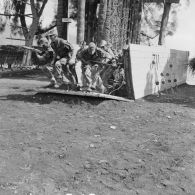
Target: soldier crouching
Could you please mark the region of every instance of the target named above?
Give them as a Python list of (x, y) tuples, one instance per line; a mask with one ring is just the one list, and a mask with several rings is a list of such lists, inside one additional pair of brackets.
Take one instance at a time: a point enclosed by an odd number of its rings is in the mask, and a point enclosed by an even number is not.
[(51, 46), (55, 53), (54, 66), (54, 67), (56, 71), (57, 82), (63, 85), (68, 86), (68, 88), (71, 86), (76, 85), (76, 80), (70, 69), (70, 66), (73, 66), (74, 62), (72, 62), (73, 51), (74, 51), (73, 47), (68, 41), (61, 38), (57, 37), (57, 34), (55, 32), (51, 33), (53, 32), (49, 33), (49, 36), (51, 40)]
[(40, 45), (43, 49), (43, 52), (41, 54), (35, 53), (41, 67), (43, 71), (49, 79), (50, 80), (50, 84), (45, 87), (51, 87), (58, 88), (57, 82), (55, 76), (55, 69), (53, 68), (54, 56), (54, 52), (49, 43), (48, 39), (46, 38), (41, 38), (39, 41)]
[(79, 52), (77, 56), (77, 60), (81, 62), (82, 64), (83, 83), (83, 90), (89, 91), (96, 90), (99, 92), (104, 93), (105, 93), (105, 88), (103, 84), (102, 80), (100, 76), (101, 63), (105, 63), (111, 59), (112, 57), (106, 52), (96, 46), (95, 43), (91, 42), (88, 47), (89, 48), (84, 49), (80, 52)]

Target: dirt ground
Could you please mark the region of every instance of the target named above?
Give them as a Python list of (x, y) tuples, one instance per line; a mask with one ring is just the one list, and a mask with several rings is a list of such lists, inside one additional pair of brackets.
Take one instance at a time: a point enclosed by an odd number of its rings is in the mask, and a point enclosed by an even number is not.
[(46, 81), (30, 77), (26, 78), (0, 78), (0, 106), (1, 110), (0, 117), (0, 195), (63, 195), (67, 194), (78, 195), (87, 195), (91, 194), (100, 195), (195, 195), (195, 86), (182, 85), (175, 95), (164, 95), (159, 98), (153, 95), (133, 102), (120, 102), (109, 100), (86, 99), (77, 97), (53, 95), (37, 95), (33, 90), (47, 84)]

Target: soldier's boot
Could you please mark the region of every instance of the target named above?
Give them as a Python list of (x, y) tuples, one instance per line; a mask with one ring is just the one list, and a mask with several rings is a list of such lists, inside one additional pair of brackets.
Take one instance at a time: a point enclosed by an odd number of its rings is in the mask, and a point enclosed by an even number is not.
[(43, 88), (58, 88), (60, 86), (58, 86), (56, 81), (55, 78), (51, 78), (50, 82), (51, 83)]

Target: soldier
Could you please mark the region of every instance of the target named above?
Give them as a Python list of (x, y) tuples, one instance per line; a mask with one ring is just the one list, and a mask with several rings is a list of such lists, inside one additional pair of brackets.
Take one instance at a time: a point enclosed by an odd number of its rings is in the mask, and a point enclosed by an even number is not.
[(74, 62), (72, 58), (73, 56), (73, 52), (74, 50), (72, 45), (67, 41), (61, 38), (59, 38), (55, 32), (51, 32), (47, 35), (50, 37), (51, 41), (51, 46), (55, 53), (54, 66), (55, 66), (57, 75), (56, 75), (58, 82), (59, 82), (66, 85), (76, 84), (76, 81), (70, 70), (70, 66), (73, 66)]
[(114, 53), (107, 42), (105, 40), (101, 40), (100, 44), (100, 48), (107, 52), (111, 55), (113, 59), (115, 58), (115, 54)]
[(54, 52), (49, 43), (48, 39), (46, 38), (42, 38), (39, 40), (40, 46), (44, 47), (43, 48), (43, 52), (41, 54), (35, 53), (38, 60), (41, 66), (43, 71), (50, 80), (50, 84), (47, 86), (45, 87), (53, 87), (57, 88), (58, 86), (54, 75), (55, 73), (55, 69), (53, 68), (54, 56)]
[(82, 63), (81, 62), (79, 59), (79, 57), (78, 57), (83, 50), (86, 49), (87, 49), (88, 46), (87, 46), (85, 41), (81, 41), (79, 44), (79, 48), (76, 53), (76, 59), (75, 68), (77, 76), (77, 86), (79, 90), (82, 88), (83, 84), (83, 78), (81, 66)]
[(92, 91), (90, 90), (94, 89), (102, 93), (106, 92), (105, 91), (105, 88), (103, 84), (102, 80), (100, 76), (100, 71), (99, 73), (101, 63), (107, 63), (112, 57), (110, 54), (104, 51), (96, 46), (95, 43), (91, 42), (88, 47), (89, 48), (84, 49), (80, 52), (78, 53), (77, 57), (82, 63), (83, 82), (85, 82), (83, 84), (87, 91)]
[(116, 57), (114, 53), (111, 48), (110, 48), (108, 44), (105, 40), (101, 40), (100, 45), (101, 49), (102, 49), (110, 54), (112, 57), (111, 61), (108, 63), (112, 64), (109, 66), (105, 66), (103, 71), (102, 72), (101, 77), (105, 87), (108, 87), (109, 83), (108, 85), (108, 81), (113, 74), (113, 73), (115, 70), (117, 66), (116, 61)]

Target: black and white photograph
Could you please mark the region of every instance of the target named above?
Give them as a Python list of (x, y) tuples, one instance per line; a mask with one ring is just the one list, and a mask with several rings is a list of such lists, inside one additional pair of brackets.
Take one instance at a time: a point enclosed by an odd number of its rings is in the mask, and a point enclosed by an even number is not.
[(195, 0), (0, 0), (0, 195), (195, 195), (195, 23)]

